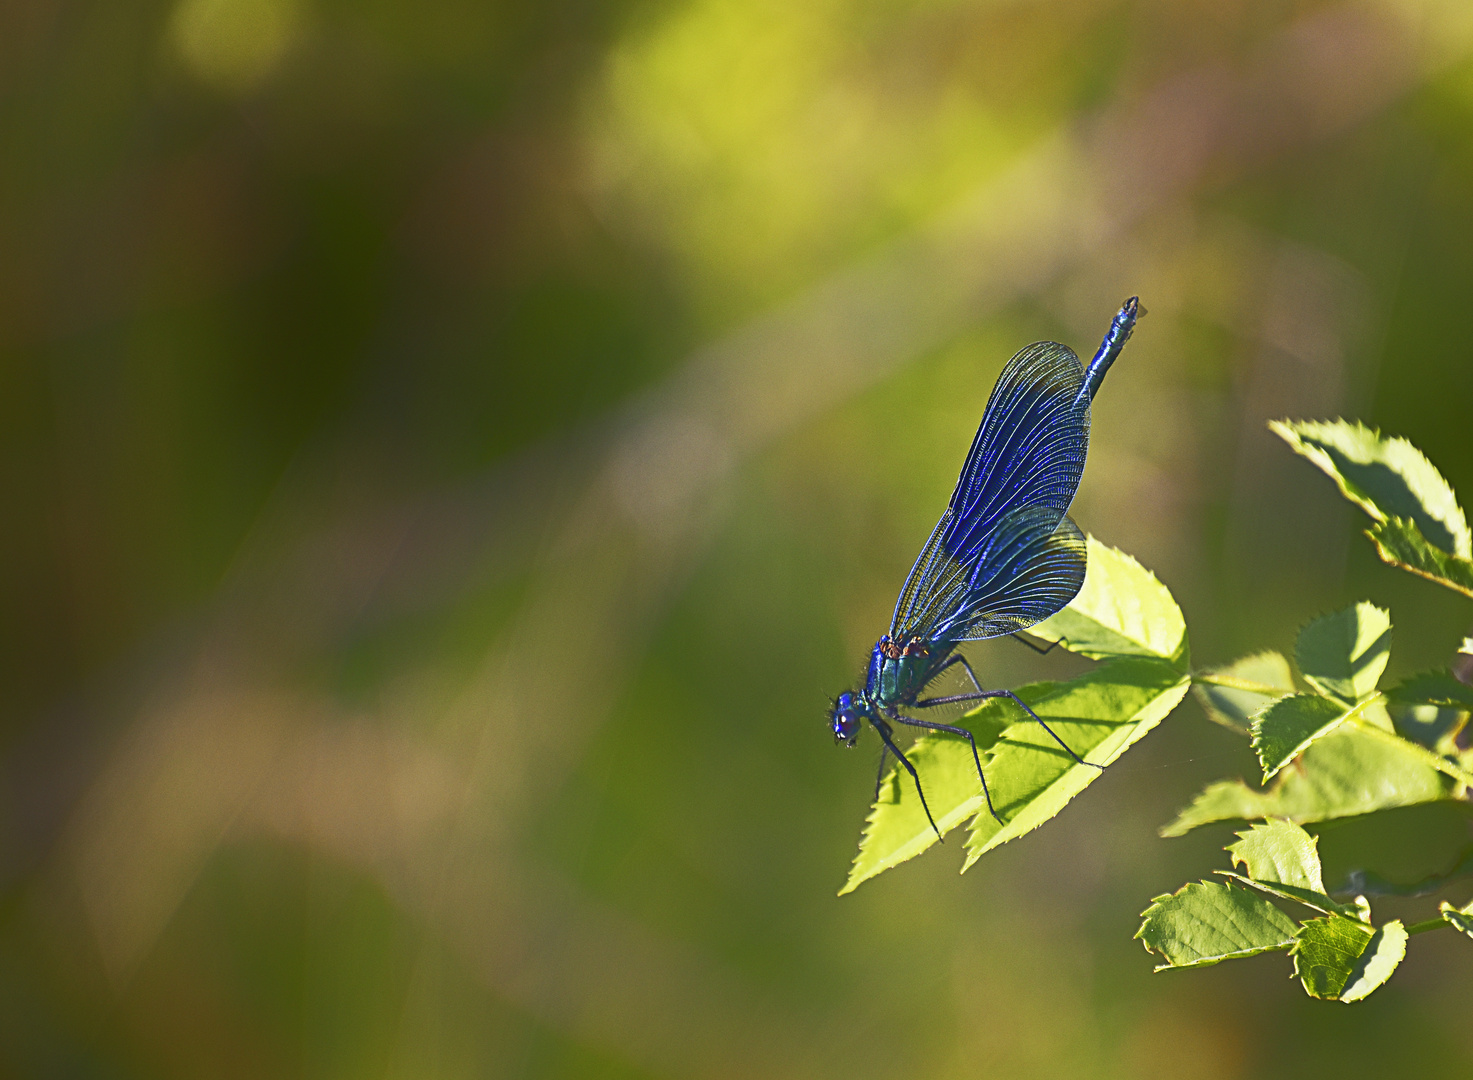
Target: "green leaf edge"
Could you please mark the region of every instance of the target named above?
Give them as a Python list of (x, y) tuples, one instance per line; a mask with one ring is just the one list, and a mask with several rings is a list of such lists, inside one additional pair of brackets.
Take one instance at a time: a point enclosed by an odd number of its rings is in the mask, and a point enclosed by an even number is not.
[[(1303, 625), (1297, 633), (1294, 652), (1296, 664), (1305, 683), (1318, 693), (1350, 705), (1361, 701), (1375, 691), (1389, 661), (1393, 628), (1389, 610), (1365, 600), (1355, 602), (1348, 607), (1313, 618)], [(1317, 657), (1310, 655), (1326, 644), (1337, 646), (1335, 630), (1348, 618), (1353, 618), (1358, 625), (1369, 622), (1384, 624), (1372, 644), (1385, 640), (1386, 646), (1373, 655), (1369, 647), (1362, 656), (1372, 656), (1371, 665), (1375, 665), (1375, 678), (1353, 688), (1351, 693), (1342, 693), (1334, 689), (1334, 684), (1341, 681), (1342, 676), (1313, 670)], [(1354, 684), (1361, 673), (1353, 673), (1348, 677)], [(1325, 633), (1329, 628), (1331, 640), (1327, 643)]]
[(1412, 520), (1398, 517), (1379, 521), (1366, 531), (1383, 561), (1413, 574), (1442, 585), (1465, 596), (1473, 597), (1473, 562), (1441, 549), (1426, 539)]

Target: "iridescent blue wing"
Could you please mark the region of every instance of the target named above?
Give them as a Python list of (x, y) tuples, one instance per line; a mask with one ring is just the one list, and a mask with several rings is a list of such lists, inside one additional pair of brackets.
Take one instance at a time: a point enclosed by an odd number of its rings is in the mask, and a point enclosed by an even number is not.
[(954, 513), (945, 546), (959, 556), (980, 549), (1001, 517), (1016, 507), (1040, 505), (1066, 512), (1077, 490), (1087, 454), (1090, 425), (1089, 396), (1081, 396), (1084, 368), (1072, 349), (1058, 343), (1040, 341), (1017, 353), (999, 376), (948, 507)]
[(1047, 537), (1061, 520), (1078, 487), (1087, 451), (1090, 419), (1088, 394), (1080, 394), (1085, 371), (1073, 351), (1059, 343), (1044, 342), (1031, 345), (1016, 355), (1004, 369), (994, 389), (948, 507), (914, 565), (897, 602), (890, 635), (900, 641), (915, 636), (933, 639), (935, 627), (952, 622), (967, 604), (984, 550), (993, 542), (1003, 518), (1020, 508), (1036, 507), (1053, 512), (1034, 523)]
[(1049, 507), (1022, 507), (1003, 517), (982, 553), (960, 606), (934, 629), (933, 637), (951, 642), (991, 638), (1028, 629), (1060, 610), (1072, 600), (1082, 586), (1086, 569), (1086, 541), (1074, 521)]

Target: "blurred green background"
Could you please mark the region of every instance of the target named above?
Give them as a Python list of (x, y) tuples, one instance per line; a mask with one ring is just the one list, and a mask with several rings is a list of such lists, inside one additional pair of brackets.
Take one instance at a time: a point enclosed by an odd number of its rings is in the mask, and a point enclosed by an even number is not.
[[(826, 701), (853, 682), (951, 485), (998, 370), (1018, 347), (1044, 337), (1092, 350), (1122, 298), (1138, 292), (1149, 311), (1096, 405), (1093, 448), (1074, 516), (1160, 574), (1185, 608), (1198, 664), (1290, 643), (1299, 622), (1363, 597), (1390, 606), (1398, 629), (1391, 675), (1444, 663), (1473, 618), (1467, 601), (1376, 563), (1355, 511), (1263, 427), (1272, 417), (1357, 417), (1413, 439), (1469, 499), (1473, 483), (1473, 12), (1463, 0), (1315, 3), (1286, 0), (645, 0), (508, 4), (484, 0), (6, 0), (0, 4), (0, 734), (0, 1072), (12, 1077), (777, 1078), (1457, 1076), (1473, 1069), (1473, 943), (1421, 937), (1387, 989), (1352, 1007), (1306, 1000), (1282, 955), (1160, 976), (1132, 935), (1148, 899), (1223, 864), (1227, 827), (1165, 842), (1154, 833), (1207, 779), (1254, 773), (1248, 748), (1186, 704), (1051, 824), (959, 877), (952, 843), (837, 900), (873, 785), (874, 740), (840, 753), (825, 728)], [(983, 678), (1005, 686), (1071, 669), (1004, 640), (970, 650)]]

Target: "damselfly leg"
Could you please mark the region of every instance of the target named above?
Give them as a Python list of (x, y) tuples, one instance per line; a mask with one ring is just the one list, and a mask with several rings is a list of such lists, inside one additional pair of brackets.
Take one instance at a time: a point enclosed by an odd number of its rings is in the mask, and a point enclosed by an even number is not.
[(1015, 633), (1007, 635), (1014, 640), (1026, 646), (1040, 655), (1047, 655), (1066, 639), (1060, 639), (1050, 643), (1047, 647), (1043, 647), (1036, 644), (1030, 640)]
[(927, 804), (917, 771), (908, 759), (893, 742), (893, 732), (889, 724), (877, 718), (871, 721), (886, 747), (900, 762), (912, 777), (924, 811), (939, 841), (944, 842)]
[(981, 691), (982, 687), (970, 665), (962, 654), (956, 653), (940, 667), (929, 682), (933, 682), (942, 674), (954, 666), (960, 665), (964, 670), (977, 691)]
[(1043, 728), (1069, 755), (1076, 763), (1101, 769), (1105, 767), (1085, 761), (1026, 704), (1013, 691), (1003, 690), (993, 690), (917, 700), (914, 706), (918, 708), (929, 708), (1001, 697), (1009, 698)]
[[(904, 716), (897, 711), (891, 714), (891, 719), (908, 726), (949, 733), (966, 738), (971, 747), (983, 793), (990, 813), (1001, 824), (1005, 824), (994, 808), (990, 796), (981, 764), (973, 733), (963, 727), (920, 720)], [(937, 834), (939, 840), (940, 834), (938, 829)]]

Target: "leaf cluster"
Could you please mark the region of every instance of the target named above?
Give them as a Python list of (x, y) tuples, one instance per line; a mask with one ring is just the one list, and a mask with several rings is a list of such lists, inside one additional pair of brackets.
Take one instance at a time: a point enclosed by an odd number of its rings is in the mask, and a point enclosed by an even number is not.
[[(1199, 966), (1280, 948), (1288, 949), (1307, 994), (1322, 998), (1357, 1001), (1385, 982), (1404, 955), (1408, 935), (1432, 929), (1473, 925), (1470, 909), (1443, 904), (1440, 916), (1407, 928), (1396, 920), (1373, 926), (1366, 893), (1423, 894), (1473, 869), (1473, 851), (1462, 828), (1461, 849), (1443, 872), (1400, 886), (1376, 869), (1374, 852), (1364, 852), (1344, 891), (1360, 886), (1352, 904), (1336, 902), (1323, 885), (1317, 843), (1301, 825), (1358, 819), (1432, 802), (1466, 805), (1473, 778), (1473, 753), (1462, 739), (1473, 705), (1473, 691), (1448, 668), (1423, 672), (1387, 688), (1379, 686), (1390, 656), (1392, 628), (1389, 612), (1364, 601), (1303, 626), (1293, 654), (1302, 685), (1296, 685), (1288, 659), (1276, 651), (1260, 652), (1194, 676), (1196, 694), (1211, 718), (1247, 737), (1262, 769), (1263, 789), (1232, 779), (1209, 784), (1161, 833), (1170, 837), (1216, 821), (1264, 819), (1227, 849), (1245, 872), (1220, 871), (1226, 881), (1195, 883), (1151, 902), (1137, 937), (1164, 961), (1160, 968)], [(1473, 597), (1473, 538), (1450, 486), (1423, 455), (1403, 439), (1388, 439), (1358, 424), (1277, 422), (1272, 429), (1334, 479), (1342, 492), (1375, 519), (1368, 534), (1386, 561)], [(1319, 913), (1296, 924), (1272, 900), (1294, 903)]]
[[(1350, 1002), (1362, 999), (1387, 981), (1404, 957), (1409, 935), (1449, 926), (1468, 932), (1473, 925), (1473, 903), (1460, 909), (1444, 902), (1439, 917), (1410, 927), (1395, 919), (1374, 926), (1369, 902), (1362, 894), (1349, 904), (1337, 902), (1325, 890), (1316, 839), (1298, 825), (1275, 818), (1238, 833), (1238, 842), (1228, 847), (1234, 869), (1216, 871), (1224, 880), (1189, 883), (1174, 893), (1154, 898), (1135, 937), (1164, 961), (1156, 970), (1208, 966), (1225, 960), (1285, 949), (1293, 959), (1294, 971), (1309, 996)], [(1287, 902), (1303, 915), (1297, 921), (1274, 902)]]
[(1275, 651), (1259, 652), (1223, 667), (1196, 673), (1194, 690), (1211, 718), (1249, 737), (1268, 787), (1260, 789), (1239, 780), (1210, 783), (1161, 833), (1173, 837), (1212, 822), (1277, 817), (1301, 823), (1328, 821), (1403, 806), (1463, 797), (1473, 775), (1473, 757), (1458, 742), (1473, 704), (1473, 691), (1445, 669), (1418, 674), (1382, 692), (1377, 687), (1390, 655), (1391, 625), (1387, 611), (1364, 602), (1309, 622), (1300, 632), (1294, 653), (1306, 689), (1296, 688), (1287, 659)]

